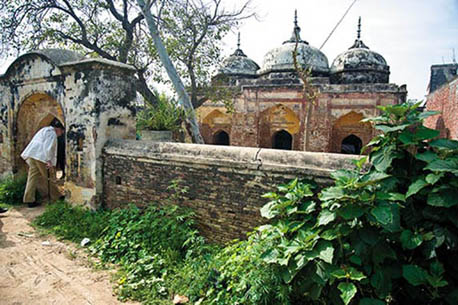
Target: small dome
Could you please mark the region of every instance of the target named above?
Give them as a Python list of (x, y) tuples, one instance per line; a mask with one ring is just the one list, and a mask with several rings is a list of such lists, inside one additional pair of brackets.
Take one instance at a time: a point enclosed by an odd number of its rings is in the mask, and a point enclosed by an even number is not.
[(364, 83), (389, 83), (389, 67), (383, 56), (369, 49), (363, 42), (360, 37), (361, 29), (361, 20), (360, 18), (358, 28), (358, 35), (353, 46), (348, 50), (337, 56), (331, 67), (331, 82), (341, 84)]
[(260, 68), (258, 64), (254, 61), (247, 57), (244, 53), (240, 48), (240, 33), (238, 39), (238, 43), (236, 51), (231, 55), (227, 58), (223, 60), (222, 65), (217, 74), (222, 74), (232, 76), (256, 76), (256, 72)]
[(329, 71), (329, 66), (327, 57), (318, 49), (309, 45), (309, 43), (301, 39), (300, 34), (300, 28), (297, 22), (297, 12), (296, 10), (295, 21), (295, 27), (291, 38), (283, 43), (283, 45), (268, 52), (265, 56), (261, 73), (295, 71), (295, 68), (293, 54), (297, 43), (297, 56), (298, 64), (303, 68), (311, 68), (313, 74), (327, 74)]
[(50, 60), (56, 65), (60, 65), (65, 63), (78, 61), (84, 59), (84, 56), (76, 52), (68, 50), (62, 49), (54, 49), (50, 48), (52, 49), (42, 49), (29, 52), (23, 55), (34, 54), (38, 54), (46, 57)]

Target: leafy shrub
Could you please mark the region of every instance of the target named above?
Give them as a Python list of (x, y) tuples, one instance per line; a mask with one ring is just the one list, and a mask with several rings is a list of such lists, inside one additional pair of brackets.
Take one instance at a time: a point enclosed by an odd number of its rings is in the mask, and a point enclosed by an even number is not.
[(99, 237), (106, 226), (106, 223), (110, 216), (110, 212), (103, 210), (94, 211), (78, 206), (71, 206), (68, 202), (59, 201), (46, 207), (45, 212), (39, 216), (34, 220), (34, 224), (46, 229), (60, 237), (66, 239), (79, 243), (84, 238), (89, 238), (93, 241)]
[(11, 205), (15, 205), (22, 204), (27, 178), (26, 176), (21, 176), (16, 178), (12, 177), (6, 177), (0, 181), (0, 202)]
[(159, 131), (166, 130), (175, 131), (180, 130), (182, 121), (186, 118), (186, 112), (183, 108), (178, 106), (176, 102), (170, 99), (164, 94), (157, 94), (158, 98), (158, 103), (155, 105), (146, 104), (145, 108), (137, 113), (137, 129), (142, 130), (155, 130)]
[[(371, 150), (370, 155), (356, 162), (357, 170), (339, 170), (332, 174), (335, 185), (324, 189), (317, 195), (312, 185), (296, 180), (278, 187), (278, 191), (265, 195), (272, 200), (261, 210), (263, 216), (272, 220), (271, 224), (260, 227), (247, 241), (226, 249), (228, 260), (217, 269), (218, 275), (217, 282), (222, 284), (209, 293), (209, 304), (346, 304), (372, 305), (395, 304), (458, 304), (458, 270), (454, 261), (458, 250), (458, 141), (436, 139), (438, 132), (422, 126), (422, 119), (435, 113), (421, 113), (416, 110), (418, 105), (382, 106), (383, 116), (372, 119), (384, 133), (374, 138), (368, 146)], [(372, 164), (367, 171), (362, 168), (367, 158)], [(271, 280), (259, 270), (273, 271)], [(267, 297), (274, 290), (280, 297)]]

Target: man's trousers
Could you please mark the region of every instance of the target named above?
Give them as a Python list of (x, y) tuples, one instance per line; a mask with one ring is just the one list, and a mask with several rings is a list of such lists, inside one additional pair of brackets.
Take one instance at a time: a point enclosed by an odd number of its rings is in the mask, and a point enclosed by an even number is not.
[[(35, 197), (37, 189), (41, 190), (45, 190), (50, 192), (49, 195), (52, 202), (60, 198), (62, 195), (57, 187), (54, 179), (55, 175), (50, 173), (49, 176), (49, 183), (48, 181), (48, 170), (45, 163), (31, 158), (27, 159), (27, 163), (29, 166), (27, 181), (26, 187), (23, 199), (23, 203), (31, 203), (36, 201), (36, 197)], [(48, 182), (49, 184), (49, 190), (48, 189)]]

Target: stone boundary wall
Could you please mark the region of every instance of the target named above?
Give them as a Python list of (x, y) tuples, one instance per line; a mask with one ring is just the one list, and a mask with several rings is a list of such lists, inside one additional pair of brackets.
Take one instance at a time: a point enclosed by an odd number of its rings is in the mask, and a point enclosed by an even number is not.
[(264, 222), (260, 215), (259, 209), (266, 203), (266, 199), (260, 197), (263, 193), (274, 190), (277, 184), (287, 182), (295, 177), (310, 178), (323, 186), (331, 183), (329, 175), (333, 170), (352, 167), (351, 160), (358, 157), (346, 155), (292, 151), (283, 151), (270, 149), (227, 146), (199, 145), (193, 144), (149, 142), (126, 140), (110, 140), (103, 150), (104, 204), (111, 209), (125, 206), (131, 202), (143, 207), (149, 204), (168, 204), (173, 191), (168, 188), (173, 180), (180, 179), (179, 185), (188, 189), (179, 204), (193, 209), (197, 215), (198, 225), (202, 234), (212, 241), (221, 243), (237, 238), (243, 238), (248, 231)]

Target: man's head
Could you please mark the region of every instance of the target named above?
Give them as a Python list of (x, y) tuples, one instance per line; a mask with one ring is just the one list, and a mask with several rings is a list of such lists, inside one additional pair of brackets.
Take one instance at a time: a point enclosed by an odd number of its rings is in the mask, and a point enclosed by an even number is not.
[(65, 130), (64, 126), (58, 120), (54, 120), (51, 124), (52, 128), (53, 126), (57, 136), (60, 136), (64, 134)]

